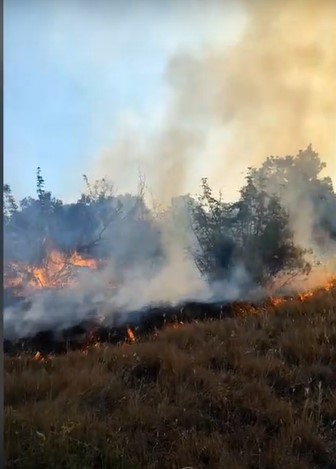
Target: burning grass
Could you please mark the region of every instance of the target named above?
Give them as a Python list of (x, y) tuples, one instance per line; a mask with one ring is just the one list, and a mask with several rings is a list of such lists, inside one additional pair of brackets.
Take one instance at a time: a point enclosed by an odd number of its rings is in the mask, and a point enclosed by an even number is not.
[(62, 356), (5, 358), (5, 444), (8, 467), (151, 468), (211, 467), (216, 468), (283, 468), (336, 467), (336, 292), (332, 290), (318, 293), (306, 301), (298, 300), (266, 307), (252, 315), (247, 314), (224, 320), (211, 320), (166, 328), (141, 340), (132, 329), (128, 330), (128, 341), (119, 346), (105, 345), (87, 348), (86, 352), (75, 351)]
[(56, 332), (51, 329), (47, 330), (42, 330), (33, 336), (4, 341), (4, 350), (6, 354), (19, 356), (23, 354), (31, 355), (44, 359), (49, 355), (67, 353), (73, 350), (79, 350), (86, 352), (92, 346), (96, 347), (106, 343), (113, 344), (132, 343), (147, 338), (156, 337), (159, 330), (170, 328), (179, 328), (185, 324), (199, 321), (221, 319), (232, 317), (259, 316), (274, 308), (286, 305), (289, 306), (296, 303), (308, 302), (330, 291), (336, 290), (336, 278), (329, 280), (321, 287), (297, 294), (291, 297), (271, 297), (255, 303), (242, 302), (224, 303), (204, 303), (190, 302), (174, 307), (170, 306), (153, 307), (140, 312), (136, 312), (128, 314), (114, 315), (120, 319), (119, 325), (104, 324), (104, 319), (97, 320), (93, 318), (70, 327)]

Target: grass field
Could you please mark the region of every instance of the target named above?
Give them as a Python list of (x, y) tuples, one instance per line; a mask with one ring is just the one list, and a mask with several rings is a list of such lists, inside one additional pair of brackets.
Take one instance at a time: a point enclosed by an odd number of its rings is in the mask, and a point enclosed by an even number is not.
[(128, 345), (94, 348), (86, 354), (74, 352), (42, 362), (37, 362), (27, 358), (5, 358), (5, 448), (8, 468), (125, 468), (233, 468), (336, 468), (336, 292), (329, 292), (315, 296), (311, 301), (287, 304), (261, 312), (257, 315), (186, 325), (176, 329), (166, 329), (153, 339)]

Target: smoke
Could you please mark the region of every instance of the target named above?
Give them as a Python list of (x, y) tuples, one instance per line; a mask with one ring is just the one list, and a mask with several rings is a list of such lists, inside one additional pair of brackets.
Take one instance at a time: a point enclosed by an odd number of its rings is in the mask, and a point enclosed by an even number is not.
[[(305, 148), (310, 141), (320, 151), (328, 165), (329, 173), (336, 176), (335, 143), (333, 136), (336, 124), (336, 99), (331, 93), (336, 74), (336, 60), (332, 45), (336, 39), (335, 21), (336, 5), (331, 1), (300, 1), (294, 2), (266, 1), (246, 2), (249, 20), (241, 39), (226, 55), (214, 50), (201, 60), (192, 63), (194, 74), (199, 68), (202, 75), (206, 69), (206, 77), (203, 84), (213, 90), (213, 100), (207, 100), (208, 114), (214, 113), (223, 124), (230, 127), (230, 138), (221, 150), (222, 157), (209, 174), (217, 183), (222, 184), (221, 179), (228, 181), (226, 170), (242, 171), (247, 166), (260, 164), (269, 154), (282, 155), (293, 154), (299, 148)], [(192, 96), (200, 96), (195, 89)], [(195, 103), (192, 108), (194, 112), (198, 107)], [(189, 95), (185, 103), (193, 98)], [(191, 64), (187, 64), (186, 73)]]
[(332, 91), (336, 75), (336, 57), (334, 53), (336, 5), (333, 0), (263, 1), (243, 2), (246, 19), (245, 27), (236, 43), (226, 45), (213, 43), (197, 52), (179, 53), (169, 63), (165, 76), (169, 91), (162, 111), (161, 124), (154, 134), (137, 146), (136, 134), (132, 133), (128, 138), (130, 144), (116, 152), (115, 147), (106, 151), (97, 169), (104, 174), (109, 173), (109, 165), (115, 165), (117, 160), (129, 161), (129, 148), (132, 148), (132, 161), (144, 166), (158, 198), (165, 202), (171, 197), (195, 188), (200, 171), (218, 188), (234, 197), (242, 182), (247, 166), (260, 164), (267, 156), (294, 154), (298, 148), (304, 148), (311, 142), (321, 153), (323, 160), (327, 162), (329, 174), (336, 180), (336, 144), (333, 136), (336, 129), (336, 98)]
[[(196, 190), (200, 178), (207, 176), (214, 190), (221, 190), (226, 200), (236, 198), (243, 183), (247, 167), (260, 165), (269, 155), (295, 155), (298, 149), (305, 149), (310, 142), (327, 164), (326, 172), (336, 183), (336, 142), (333, 136), (336, 130), (336, 96), (332, 91), (336, 77), (336, 56), (333, 49), (336, 39), (336, 3), (332, 0), (267, 1), (263, 0), (250, 1), (244, 0), (242, 4), (245, 16), (245, 26), (235, 43), (226, 44), (214, 42), (194, 53), (182, 51), (174, 56), (167, 67), (165, 77), (169, 92), (160, 115), (160, 124), (147, 139), (139, 138), (131, 130), (129, 136), (123, 135), (123, 147), (117, 146), (106, 151), (98, 164), (98, 172), (108, 174), (119, 165), (119, 161), (131, 162), (142, 167), (157, 199), (164, 205), (168, 204), (172, 196)], [(312, 204), (310, 191), (303, 187), (297, 193), (294, 186), (281, 199), (289, 211), (295, 242), (306, 248), (316, 248), (312, 238), (313, 227), (319, 215)], [(231, 13), (231, 7), (220, 1), (224, 12)], [(118, 179), (118, 170), (113, 172)]]
[[(217, 150), (223, 155), (210, 171), (210, 179), (217, 185), (231, 186), (226, 175), (230, 174), (231, 180), (236, 181), (245, 167), (259, 165), (268, 155), (294, 155), (299, 148), (306, 148), (310, 141), (327, 164), (327, 172), (336, 182), (336, 144), (333, 136), (336, 130), (336, 96), (331, 92), (336, 76), (336, 58), (332, 46), (336, 40), (336, 4), (331, 0), (309, 0), (265, 2), (267, 1), (245, 2), (248, 15), (248, 23), (240, 41), (225, 57), (215, 50), (198, 65), (209, 72), (209, 86), (216, 89), (216, 97), (209, 107), (230, 130), (230, 136), (224, 147)], [(282, 202), (289, 211), (295, 242), (303, 247), (317, 249), (312, 237), (313, 227), (320, 215), (312, 203), (311, 188), (305, 187), (298, 180), (296, 184), (288, 185), (289, 191), (281, 194)]]
[[(332, 92), (336, 77), (336, 56), (334, 52), (336, 41), (336, 4), (334, 0), (258, 0), (242, 2), (247, 22), (236, 43), (224, 44), (213, 40), (197, 51), (179, 51), (168, 64), (165, 76), (166, 84), (165, 103), (151, 118), (157, 120), (149, 133), (143, 134), (141, 125), (124, 123), (115, 144), (94, 161), (91, 173), (95, 176), (108, 176), (122, 187), (141, 168), (157, 201), (165, 207), (170, 205), (172, 197), (196, 190), (201, 177), (208, 177), (211, 186), (223, 192), (224, 199), (235, 199), (244, 179), (246, 167), (260, 165), (267, 156), (295, 154), (299, 148), (305, 148), (311, 142), (327, 163), (328, 174), (336, 181), (336, 95)], [(91, 300), (81, 312), (81, 317), (87, 316), (93, 303), (108, 311), (113, 316), (113, 311), (139, 309), (151, 303), (175, 303), (192, 299), (210, 300), (215, 294), (228, 299), (238, 297), (241, 292), (240, 283), (249, 282), (243, 268), (236, 265), (227, 283), (209, 287), (201, 277), (195, 263), (185, 252), (188, 234), (188, 228), (181, 233), (176, 227), (181, 223), (172, 223), (167, 217), (157, 224), (161, 238), (163, 253), (161, 261), (150, 266), (150, 262), (142, 262), (135, 268), (125, 269), (123, 283), (116, 293), (107, 297), (97, 287), (115, 268), (112, 261), (104, 273), (91, 273), (81, 283), (77, 294), (65, 295), (63, 299), (69, 307), (57, 306), (45, 321), (54, 326), (66, 317), (78, 320), (76, 314), (69, 314), (70, 309), (79, 310), (85, 299), (84, 293), (91, 292)], [(295, 240), (305, 247), (311, 247), (315, 213), (311, 201), (311, 193), (303, 190), (298, 193), (293, 190), (282, 198), (290, 211)], [(27, 313), (25, 325), (45, 316), (53, 303), (50, 296), (42, 296)], [(132, 248), (136, 245), (139, 251), (149, 249), (151, 241), (144, 236), (139, 244), (132, 238), (127, 238)], [(222, 12), (230, 14), (230, 8), (222, 1)], [(6, 311), (5, 320), (14, 312)]]
[(194, 240), (188, 227), (188, 198), (179, 198), (174, 200), (172, 206), (158, 217), (153, 219), (151, 213), (147, 213), (147, 218), (135, 219), (126, 215), (108, 230), (98, 252), (106, 253), (104, 265), (98, 270), (85, 269), (78, 273), (76, 284), (57, 290), (44, 289), (31, 292), (27, 291), (28, 304), (17, 304), (4, 307), (4, 332), (7, 339), (31, 336), (42, 330), (51, 330), (56, 332), (88, 320), (101, 321), (105, 324), (114, 325), (126, 322), (129, 314), (141, 313), (149, 307), (163, 305), (175, 306), (190, 301), (210, 302), (235, 300), (246, 294), (247, 276), (243, 267), (234, 268), (230, 279), (219, 281), (211, 285), (200, 273), (190, 252)]

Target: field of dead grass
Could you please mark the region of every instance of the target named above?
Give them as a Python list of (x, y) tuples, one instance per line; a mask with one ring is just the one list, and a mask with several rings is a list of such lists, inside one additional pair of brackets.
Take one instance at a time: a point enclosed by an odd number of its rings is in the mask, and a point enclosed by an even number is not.
[(186, 325), (178, 329), (167, 329), (151, 340), (128, 345), (94, 348), (86, 355), (76, 351), (41, 363), (25, 358), (5, 358), (5, 449), (8, 468), (114, 468), (118, 469), (157, 468), (277, 468), (336, 468), (336, 294), (331, 291), (305, 303), (298, 302), (271, 309), (259, 315)]

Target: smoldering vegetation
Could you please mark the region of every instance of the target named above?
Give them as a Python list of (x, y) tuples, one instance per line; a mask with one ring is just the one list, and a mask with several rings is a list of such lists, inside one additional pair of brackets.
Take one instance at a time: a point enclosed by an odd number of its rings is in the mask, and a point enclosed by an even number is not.
[[(136, 194), (117, 195), (110, 181), (103, 179), (91, 184), (85, 175), (85, 190), (75, 204), (64, 204), (45, 189), (45, 183), (39, 167), (36, 181), (37, 197), (24, 199), (17, 203), (8, 185), (4, 185), (5, 307), (4, 316), (5, 336), (9, 338), (33, 335), (42, 330), (60, 330), (90, 319), (110, 325), (126, 323), (132, 313), (140, 316), (154, 306), (177, 306), (192, 301), (207, 303), (258, 300), (274, 294), (283, 295), (300, 288), (316, 286), (335, 272), (332, 260), (335, 253), (336, 227), (336, 196), (330, 178), (320, 176), (325, 165), (311, 146), (294, 156), (270, 157), (258, 168), (249, 168), (238, 200), (230, 203), (213, 193), (206, 178), (202, 180), (200, 196), (185, 195), (173, 198), (163, 211), (149, 205), (145, 180), (141, 179)], [(75, 253), (83, 259), (84, 267), (71, 266), (66, 278), (63, 268), (49, 275), (46, 260), (52, 250), (62, 253), (65, 264)], [(44, 269), (42, 281), (35, 269)], [(86, 261), (95, 262), (95, 268), (91, 268)], [(56, 282), (62, 273), (62, 282)]]

